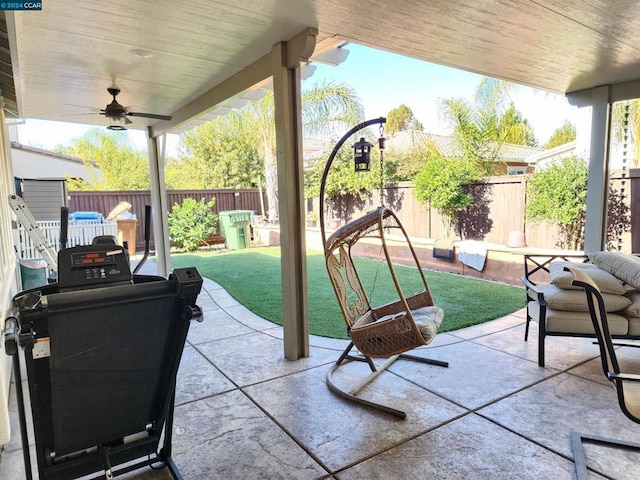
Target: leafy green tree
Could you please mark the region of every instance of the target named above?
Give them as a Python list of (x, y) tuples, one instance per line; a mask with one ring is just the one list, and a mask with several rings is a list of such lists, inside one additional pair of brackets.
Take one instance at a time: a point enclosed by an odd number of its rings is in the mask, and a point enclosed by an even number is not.
[(544, 147), (546, 149), (550, 149), (576, 140), (576, 127), (570, 121), (566, 121), (563, 125), (555, 130)]
[(584, 161), (576, 156), (564, 158), (544, 169), (535, 172), (528, 179), (526, 188), (527, 200), (525, 211), (525, 219), (537, 222), (543, 221), (558, 226), (561, 239), (560, 247), (569, 249), (580, 250), (582, 245), (586, 207), (587, 183), (588, 169)]
[[(238, 160), (244, 162), (245, 168), (253, 172), (250, 176), (252, 182), (257, 181), (260, 187), (264, 181), (268, 205), (268, 219), (275, 221), (278, 216), (277, 168), (273, 92), (269, 92), (262, 99), (250, 103), (238, 111), (230, 121), (220, 121), (220, 124), (209, 128), (207, 135), (203, 135), (204, 130), (193, 133), (189, 138), (189, 148), (199, 153), (197, 158), (210, 160), (207, 165), (214, 165), (218, 168), (218, 162), (222, 162), (221, 175), (226, 170), (233, 175), (239, 175), (243, 168), (235, 168), (231, 165)], [(345, 129), (362, 121), (364, 115), (362, 105), (354, 92), (350, 87), (329, 82), (320, 82), (302, 93), (302, 119), (305, 135), (326, 138), (337, 138)], [(262, 159), (264, 175), (257, 175), (254, 170), (256, 154)], [(211, 142), (212, 131), (225, 140), (213, 141), (214, 147), (208, 146), (206, 142)], [(228, 143), (223, 149), (219, 144), (224, 141)], [(203, 170), (200, 175), (214, 175)], [(203, 164), (197, 168), (206, 168)]]
[(512, 102), (499, 119), (497, 129), (497, 137), (496, 141), (514, 145), (524, 145), (533, 147), (537, 146), (537, 141), (533, 129), (529, 123), (515, 107)]
[(474, 199), (473, 194), (469, 191), (468, 186), (482, 178), (482, 171), (474, 160), (469, 158), (461, 159), (450, 159), (434, 153), (427, 161), (424, 167), (414, 179), (414, 190), (417, 200), (423, 203), (430, 203), (431, 207), (435, 208), (442, 223), (445, 237), (449, 235), (458, 212), (466, 209), (472, 204)]
[[(364, 118), (364, 112), (363, 107), (354, 90), (343, 84), (336, 84), (324, 81), (316, 84), (302, 94), (301, 105), (304, 136), (327, 138), (338, 138), (345, 129), (361, 122)], [(277, 183), (277, 167), (275, 147), (275, 132), (273, 112), (273, 94), (268, 94), (255, 105), (254, 114), (262, 115), (262, 122), (257, 123), (259, 132), (262, 137), (262, 151), (265, 161), (266, 192), (269, 208), (269, 219), (277, 218), (278, 212)]]
[[(57, 146), (54, 150), (61, 153), (81, 158), (90, 178), (90, 182), (68, 178), (68, 186), (70, 190), (144, 190), (149, 189), (149, 168), (146, 154), (136, 150), (125, 132), (113, 132), (100, 128), (95, 128), (86, 132), (84, 136), (76, 140), (69, 146)], [(93, 167), (92, 162), (100, 169), (102, 176), (98, 174)]]
[(496, 142), (518, 145), (537, 146), (537, 141), (532, 127), (516, 108), (510, 96), (511, 92), (516, 89), (516, 85), (510, 82), (488, 77), (484, 77), (478, 86), (474, 104), (480, 116), (493, 117), (492, 122), (496, 122), (495, 128), (491, 134)]
[[(584, 243), (584, 227), (586, 207), (588, 167), (583, 160), (575, 156), (571, 156), (563, 159), (542, 170), (537, 171), (529, 176), (526, 189), (527, 199), (525, 210), (525, 219), (537, 222), (542, 222), (558, 226), (560, 235), (559, 247), (569, 249), (582, 250)], [(631, 224), (629, 207), (622, 195), (610, 185), (608, 201), (606, 243), (608, 249), (614, 249), (617, 241), (622, 234), (630, 229)]]
[(392, 134), (406, 130), (415, 130), (422, 131), (424, 127), (414, 116), (413, 111), (406, 104), (401, 104), (400, 106), (390, 111), (387, 115), (387, 121), (385, 125), (385, 131), (390, 134)]
[(195, 188), (199, 189), (218, 188), (251, 188), (261, 184), (264, 174), (262, 160), (257, 144), (257, 136), (253, 125), (244, 121), (242, 111), (234, 110), (226, 115), (220, 116), (182, 134), (180, 139), (184, 149), (182, 157), (167, 163), (165, 167), (165, 175), (168, 188)]
[(215, 199), (206, 203), (203, 197), (199, 202), (192, 198), (185, 198), (180, 205), (175, 203), (168, 217), (170, 235), (172, 240), (179, 248), (183, 248), (189, 251), (195, 251), (198, 247), (206, 244), (206, 239), (211, 235), (215, 233), (217, 229), (218, 216), (213, 213), (213, 208), (215, 205)]
[(488, 173), (499, 157), (500, 143), (496, 141), (497, 133), (498, 118), (492, 105), (478, 107), (462, 99), (444, 99), (443, 104), (444, 113), (454, 129), (454, 136), (460, 151), (460, 157), (476, 164), (476, 166), (483, 169)]

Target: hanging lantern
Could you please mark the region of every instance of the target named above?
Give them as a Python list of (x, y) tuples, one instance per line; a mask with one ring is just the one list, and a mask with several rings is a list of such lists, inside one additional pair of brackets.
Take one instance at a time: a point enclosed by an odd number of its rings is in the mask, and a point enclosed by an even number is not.
[(355, 172), (363, 172), (370, 171), (371, 155), (371, 150), (372, 144), (368, 142), (362, 136), (360, 140), (353, 145), (354, 153), (354, 166)]

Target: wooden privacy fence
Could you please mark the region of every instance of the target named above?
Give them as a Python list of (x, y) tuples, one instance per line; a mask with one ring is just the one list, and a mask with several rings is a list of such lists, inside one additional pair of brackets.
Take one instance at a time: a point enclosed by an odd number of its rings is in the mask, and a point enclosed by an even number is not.
[[(476, 201), (466, 214), (460, 215), (464, 238), (484, 241), (499, 244), (506, 244), (510, 231), (525, 231), (527, 246), (537, 248), (556, 248), (559, 237), (557, 227), (546, 223), (536, 224), (525, 220), (524, 214), (526, 203), (526, 177), (519, 175), (490, 177), (483, 182), (473, 185)], [(436, 210), (417, 201), (410, 182), (385, 187), (385, 204), (395, 211), (411, 237), (439, 239), (444, 237), (443, 228)], [(626, 252), (640, 252), (640, 232), (637, 227), (640, 223), (640, 169), (630, 169), (623, 180), (621, 171), (610, 171), (613, 187), (619, 190), (624, 186), (625, 194), (625, 202), (630, 209), (631, 217), (631, 231), (624, 234), (622, 238), (621, 249)], [(357, 217), (378, 205), (378, 192), (374, 191), (369, 199), (357, 199), (350, 196), (342, 196), (337, 202), (329, 201), (329, 210), (326, 214), (326, 219), (339, 218), (343, 223)], [(318, 203), (316, 199), (312, 203), (314, 211), (318, 212)]]
[[(511, 231), (525, 231), (527, 246), (537, 248), (556, 248), (559, 236), (557, 229), (554, 225), (526, 223), (524, 216), (526, 201), (526, 177), (518, 175), (491, 177), (473, 187), (476, 199), (474, 204), (461, 218), (464, 238), (505, 245)], [(385, 204), (395, 211), (411, 237), (439, 239), (444, 237), (443, 229), (436, 211), (416, 200), (410, 182), (385, 187)], [(101, 213), (106, 217), (111, 210), (123, 200), (132, 204), (132, 211), (138, 218), (136, 241), (138, 249), (143, 247), (143, 224), (144, 206), (151, 203), (149, 191), (113, 192), (103, 191), (99, 192), (70, 192), (70, 211), (93, 211)], [(214, 213), (231, 210), (250, 210), (259, 215), (264, 211), (260, 201), (260, 192), (256, 189), (234, 190), (173, 190), (167, 192), (169, 208), (187, 198), (215, 200)], [(640, 225), (640, 169), (631, 169), (623, 179), (620, 171), (610, 172), (614, 187), (619, 190), (624, 182), (625, 200), (630, 209), (632, 230), (622, 237), (622, 252), (640, 252), (640, 232), (636, 226)], [(370, 198), (360, 199), (345, 195), (336, 202), (329, 201), (329, 210), (325, 218), (329, 220), (335, 218), (345, 222), (357, 217), (377, 206), (379, 195), (375, 190)], [(308, 200), (307, 209), (318, 212), (318, 200)], [(263, 192), (264, 209), (268, 208)]]
[[(97, 212), (106, 217), (120, 202), (125, 201), (132, 205), (131, 213), (135, 214), (138, 220), (136, 235), (136, 246), (138, 250), (144, 248), (144, 217), (145, 205), (151, 205), (150, 191), (72, 191), (70, 195), (69, 206), (70, 212), (82, 211)], [(208, 202), (215, 198), (214, 212), (217, 214), (222, 211), (237, 210), (250, 210), (259, 215), (263, 212), (260, 200), (260, 193), (258, 189), (239, 189), (235, 190), (167, 190), (167, 198), (170, 212), (175, 204), (179, 204), (186, 198), (192, 198), (198, 201), (203, 198)], [(266, 198), (263, 193), (264, 208), (267, 208)], [(151, 235), (153, 249), (153, 229)]]

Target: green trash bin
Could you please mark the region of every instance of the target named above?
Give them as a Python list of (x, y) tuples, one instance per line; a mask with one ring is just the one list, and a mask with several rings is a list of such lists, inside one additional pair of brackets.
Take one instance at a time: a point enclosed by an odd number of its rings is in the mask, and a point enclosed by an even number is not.
[(232, 249), (241, 249), (250, 247), (250, 232), (249, 228), (250, 218), (252, 212), (247, 210), (234, 210), (232, 211), (224, 211), (219, 213), (219, 217), (221, 226), (221, 233), (225, 236), (226, 240), (227, 248)]
[(20, 260), (20, 270), (22, 289), (25, 290), (42, 286), (47, 285), (46, 274), (46, 266), (43, 261), (35, 260)]

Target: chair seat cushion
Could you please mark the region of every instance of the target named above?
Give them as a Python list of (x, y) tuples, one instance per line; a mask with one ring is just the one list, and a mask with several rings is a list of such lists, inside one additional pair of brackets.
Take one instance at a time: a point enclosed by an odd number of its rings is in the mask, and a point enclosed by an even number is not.
[[(535, 287), (544, 294), (543, 295), (548, 307), (554, 310), (566, 311), (587, 312), (589, 311), (587, 302), (587, 298), (584, 291), (574, 290), (567, 290), (561, 289), (554, 285), (548, 284)], [(631, 305), (632, 301), (627, 297), (622, 295), (602, 294), (607, 312), (616, 312), (622, 310)]]
[(434, 306), (427, 306), (429, 307), (424, 307), (411, 311), (415, 322), (423, 337), (427, 343), (431, 342), (437, 333), (438, 329), (444, 318), (444, 313), (441, 308)]
[[(585, 334), (594, 335), (595, 332), (589, 312), (562, 311), (546, 308), (546, 330), (549, 332), (573, 334)], [(613, 313), (607, 315), (611, 335), (627, 335), (629, 326), (628, 319), (622, 315)], [(529, 315), (536, 320), (540, 318), (540, 306), (538, 302), (529, 302), (528, 306), (529, 310)]]
[(584, 271), (594, 282), (598, 287), (602, 293), (618, 295), (622, 295), (627, 291), (622, 281), (607, 271), (602, 269), (591, 263), (581, 263), (565, 261), (554, 261), (549, 266), (549, 272), (552, 282), (556, 287), (567, 290), (578, 290), (585, 291), (580, 287), (572, 285), (573, 277), (571, 273), (564, 270), (565, 267), (578, 268)]
[(626, 319), (627, 317), (628, 323), (628, 335), (633, 336), (640, 337), (640, 318), (636, 317), (629, 316), (625, 314)]

